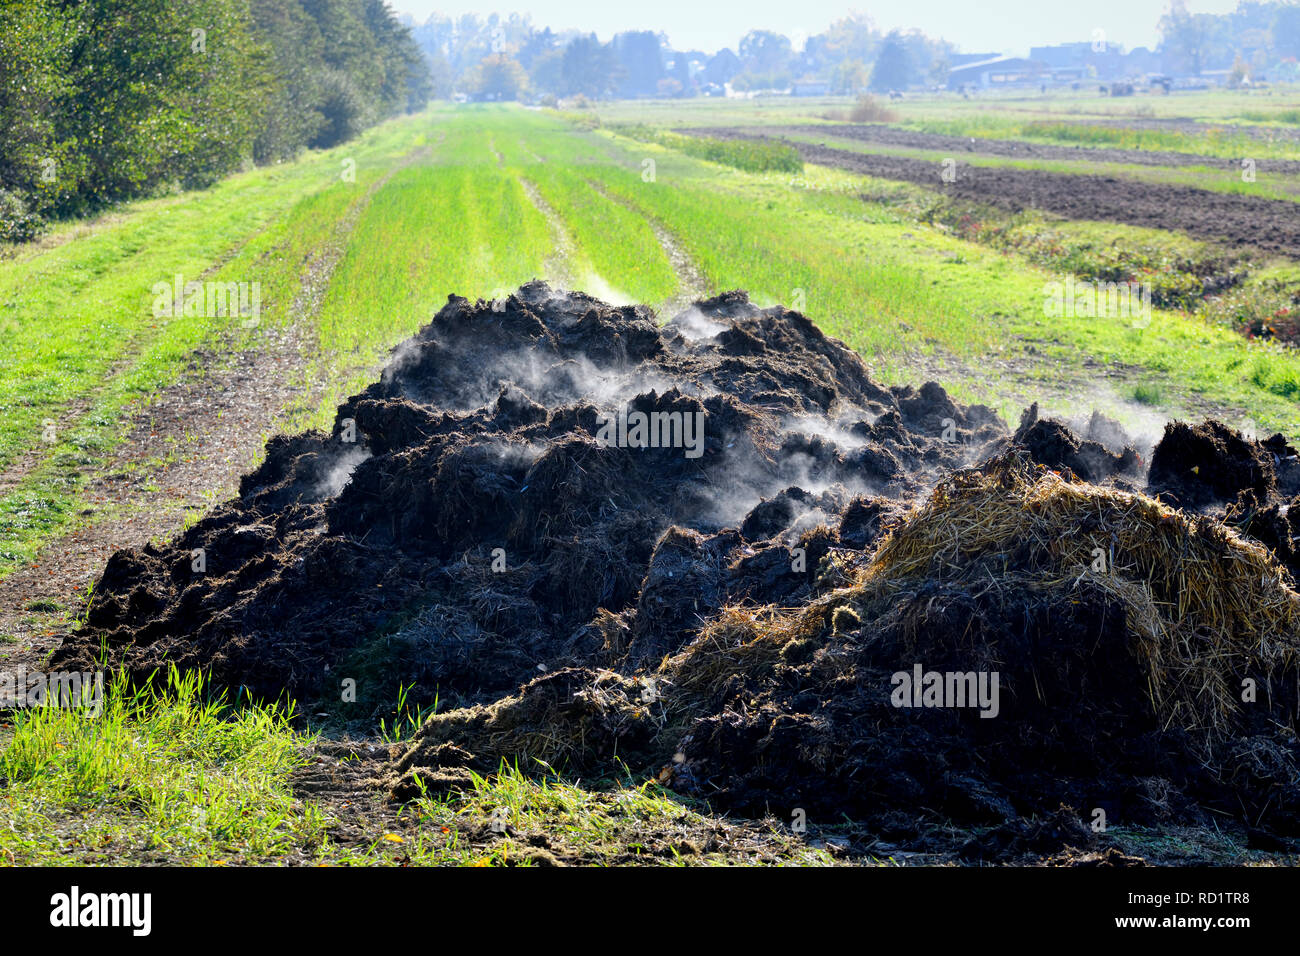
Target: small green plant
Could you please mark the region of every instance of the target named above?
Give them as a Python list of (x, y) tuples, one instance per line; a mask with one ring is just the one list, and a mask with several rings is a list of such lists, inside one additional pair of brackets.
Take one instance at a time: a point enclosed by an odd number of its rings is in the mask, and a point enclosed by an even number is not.
[(413, 686), (399, 683), (397, 701), (393, 713), (393, 721), (390, 727), (384, 718), (380, 718), (380, 734), (383, 740), (389, 743), (398, 743), (410, 738), (439, 707), (439, 698), (436, 692), (434, 702), (426, 707), (417, 707), (412, 709), (408, 701), (408, 695)]
[(0, 189), (0, 242), (20, 243), (29, 241), (37, 237), (45, 228), (44, 220), (38, 215), (30, 211), (21, 196), (8, 190)]
[(1151, 383), (1140, 383), (1133, 389), (1133, 397), (1135, 401), (1144, 405), (1155, 406), (1160, 404), (1163, 399), (1163, 394), (1162, 390), (1158, 385)]

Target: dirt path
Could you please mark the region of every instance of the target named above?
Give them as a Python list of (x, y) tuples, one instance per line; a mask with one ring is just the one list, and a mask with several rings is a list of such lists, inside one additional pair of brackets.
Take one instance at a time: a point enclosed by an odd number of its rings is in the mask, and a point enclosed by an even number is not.
[[(93, 408), (97, 399), (105, 392), (108, 383), (126, 372), (133, 366), (150, 343), (159, 339), (163, 328), (168, 320), (159, 319), (153, 336), (146, 336), (140, 328), (123, 351), (102, 374), (99, 383), (88, 391), (76, 396), (53, 417), (46, 420), (53, 423), (55, 435), (61, 435), (74, 428)], [(6, 495), (39, 467), (57, 445), (38, 442), (11, 461), (0, 475), (0, 495)], [(200, 274), (197, 281), (207, 281), (227, 263), (240, 253), (248, 241), (246, 237), (230, 247)]]
[(652, 231), (663, 250), (678, 280), (678, 292), (671, 298), (660, 305), (660, 312), (670, 318), (711, 293), (707, 280), (687, 251), (661, 221), (645, 214), (621, 198), (610, 193), (597, 181), (587, 180), (589, 186), (606, 198), (625, 207), (643, 218)]
[[(805, 161), (875, 177), (910, 182), (942, 191), (946, 195), (1017, 211), (1033, 207), (1072, 219), (1103, 220), (1139, 226), (1180, 231), (1197, 238), (1231, 243), (1300, 258), (1300, 207), (1294, 202), (1220, 193), (1176, 184), (1154, 184), (1104, 176), (1077, 175), (1002, 167), (994, 168), (955, 164), (955, 182), (941, 182), (939, 164), (918, 159), (867, 154), (802, 143), (792, 143)], [(771, 139), (745, 131), (714, 130), (711, 134), (751, 140)]]
[(574, 288), (579, 275), (573, 264), (577, 261), (576, 245), (565, 226), (562, 217), (546, 200), (533, 182), (520, 176), (519, 181), (528, 199), (545, 218), (552, 240), (552, 252), (542, 265), (544, 276), (551, 284), (566, 288)]
[(366, 206), (394, 173), (429, 153), (422, 149), (411, 154), (371, 186), (337, 223), (331, 238), (304, 266), (300, 289), (288, 307), (285, 323), (264, 323), (242, 342), (233, 331), (194, 353), (180, 380), (159, 391), (149, 404), (135, 413), (128, 437), (114, 449), (108, 461), (90, 476), (82, 524), (46, 545), (35, 563), (0, 580), (0, 665), (37, 667), (61, 640), (67, 628), (65, 611), (76, 612), (112, 552), (173, 534), (187, 519), (237, 491), (239, 478), (261, 457), (267, 435), (275, 430), (285, 410), (318, 402), (324, 383), (305, 383), (304, 378), (312, 345), (309, 334), (334, 271)]

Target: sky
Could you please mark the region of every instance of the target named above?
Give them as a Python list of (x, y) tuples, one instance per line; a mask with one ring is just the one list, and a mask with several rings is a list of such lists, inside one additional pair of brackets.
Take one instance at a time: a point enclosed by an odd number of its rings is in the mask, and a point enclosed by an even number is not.
[[(1138, 46), (1153, 47), (1158, 40), (1157, 25), (1170, 0), (1091, 0), (1081, 3), (1058, 0), (910, 0), (876, 5), (828, 0), (752, 0), (711, 3), (700, 0), (658, 0), (618, 4), (603, 0), (474, 0), (388, 0), (393, 8), (422, 22), (433, 12), (449, 15), (520, 12), (530, 14), (534, 24), (559, 30), (574, 28), (596, 33), (605, 42), (622, 30), (647, 29), (666, 32), (672, 47), (712, 52), (726, 45), (734, 50), (740, 37), (751, 29), (770, 29), (791, 37), (798, 48), (806, 36), (821, 32), (833, 21), (855, 9), (866, 14), (884, 30), (917, 28), (931, 37), (947, 39), (963, 51), (1027, 54), (1030, 46), (1093, 39), (1095, 29), (1105, 30), (1105, 39), (1129, 49)], [(1238, 0), (1188, 0), (1192, 13), (1224, 13), (1235, 9)]]

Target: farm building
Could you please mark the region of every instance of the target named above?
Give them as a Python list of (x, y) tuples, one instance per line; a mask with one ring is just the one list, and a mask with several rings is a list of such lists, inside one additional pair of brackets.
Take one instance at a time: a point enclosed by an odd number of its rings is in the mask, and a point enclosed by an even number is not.
[(1048, 67), (1041, 61), (1020, 57), (1001, 56), (975, 62), (951, 69), (947, 83), (950, 89), (959, 89), (965, 87), (987, 88), (1036, 83), (1046, 74)]

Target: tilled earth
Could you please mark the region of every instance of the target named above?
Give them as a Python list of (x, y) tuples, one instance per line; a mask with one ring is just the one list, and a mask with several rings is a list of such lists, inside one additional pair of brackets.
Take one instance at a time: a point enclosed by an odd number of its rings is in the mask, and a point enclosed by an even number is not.
[[(943, 182), (938, 163), (919, 159), (865, 153), (788, 140), (805, 161), (867, 175), (931, 187), (953, 197), (1015, 211), (1034, 208), (1073, 219), (1110, 221), (1139, 226), (1180, 231), (1195, 237), (1300, 257), (1300, 221), (1294, 202), (1217, 192), (1174, 183), (1162, 184), (1101, 175), (1073, 174), (1007, 167), (974, 166), (958, 161), (960, 153), (954, 155), (954, 182)], [(690, 132), (714, 137), (759, 140), (771, 138), (745, 129), (694, 129)]]
[[(952, 156), (971, 155), (1024, 159), (1059, 160), (1141, 165), (1159, 167), (1204, 167), (1235, 171), (1241, 170), (1241, 158), (1229, 158), (1181, 152), (1046, 144), (1027, 141), (957, 136), (913, 130), (882, 124), (805, 124), (799, 125), (764, 127), (764, 132), (773, 135), (826, 136), (905, 148), (952, 152)], [(1255, 167), (1257, 173), (1300, 174), (1300, 160), (1258, 159)], [(681, 131), (712, 136), (713, 130), (697, 128)]]
[[(381, 380), (340, 407), (333, 431), (272, 439), (264, 465), (243, 479), (239, 494), (167, 545), (119, 551), (107, 564), (83, 628), (57, 653), (54, 667), (92, 666), (103, 650), (141, 680), (168, 664), (206, 669), (218, 684), (263, 699), (287, 694), (351, 720), (378, 716), (404, 686), (411, 701), (440, 707), (387, 772), (394, 798), (463, 785), (507, 760), (597, 779), (630, 771), (740, 813), (860, 820), (882, 841), (912, 841), (940, 820), (994, 828), (962, 853), (975, 859), (1090, 845), (1088, 820), (1192, 827), (1223, 820), (1281, 846), (1300, 834), (1300, 790), (1295, 733), (1299, 599), (1293, 588), (1300, 465), (1284, 437), (1252, 441), (1217, 423), (1172, 424), (1155, 449), (1137, 448), (1117, 424), (1095, 415), (1073, 429), (1028, 410), (1013, 430), (986, 407), (955, 404), (940, 386), (881, 388), (858, 356), (794, 311), (756, 308), (738, 291), (701, 302), (661, 327), (646, 307), (617, 307), (533, 282), (496, 304), (452, 297), (431, 323), (396, 351)], [(929, 673), (971, 675), (971, 696), (902, 694), (900, 680)]]

